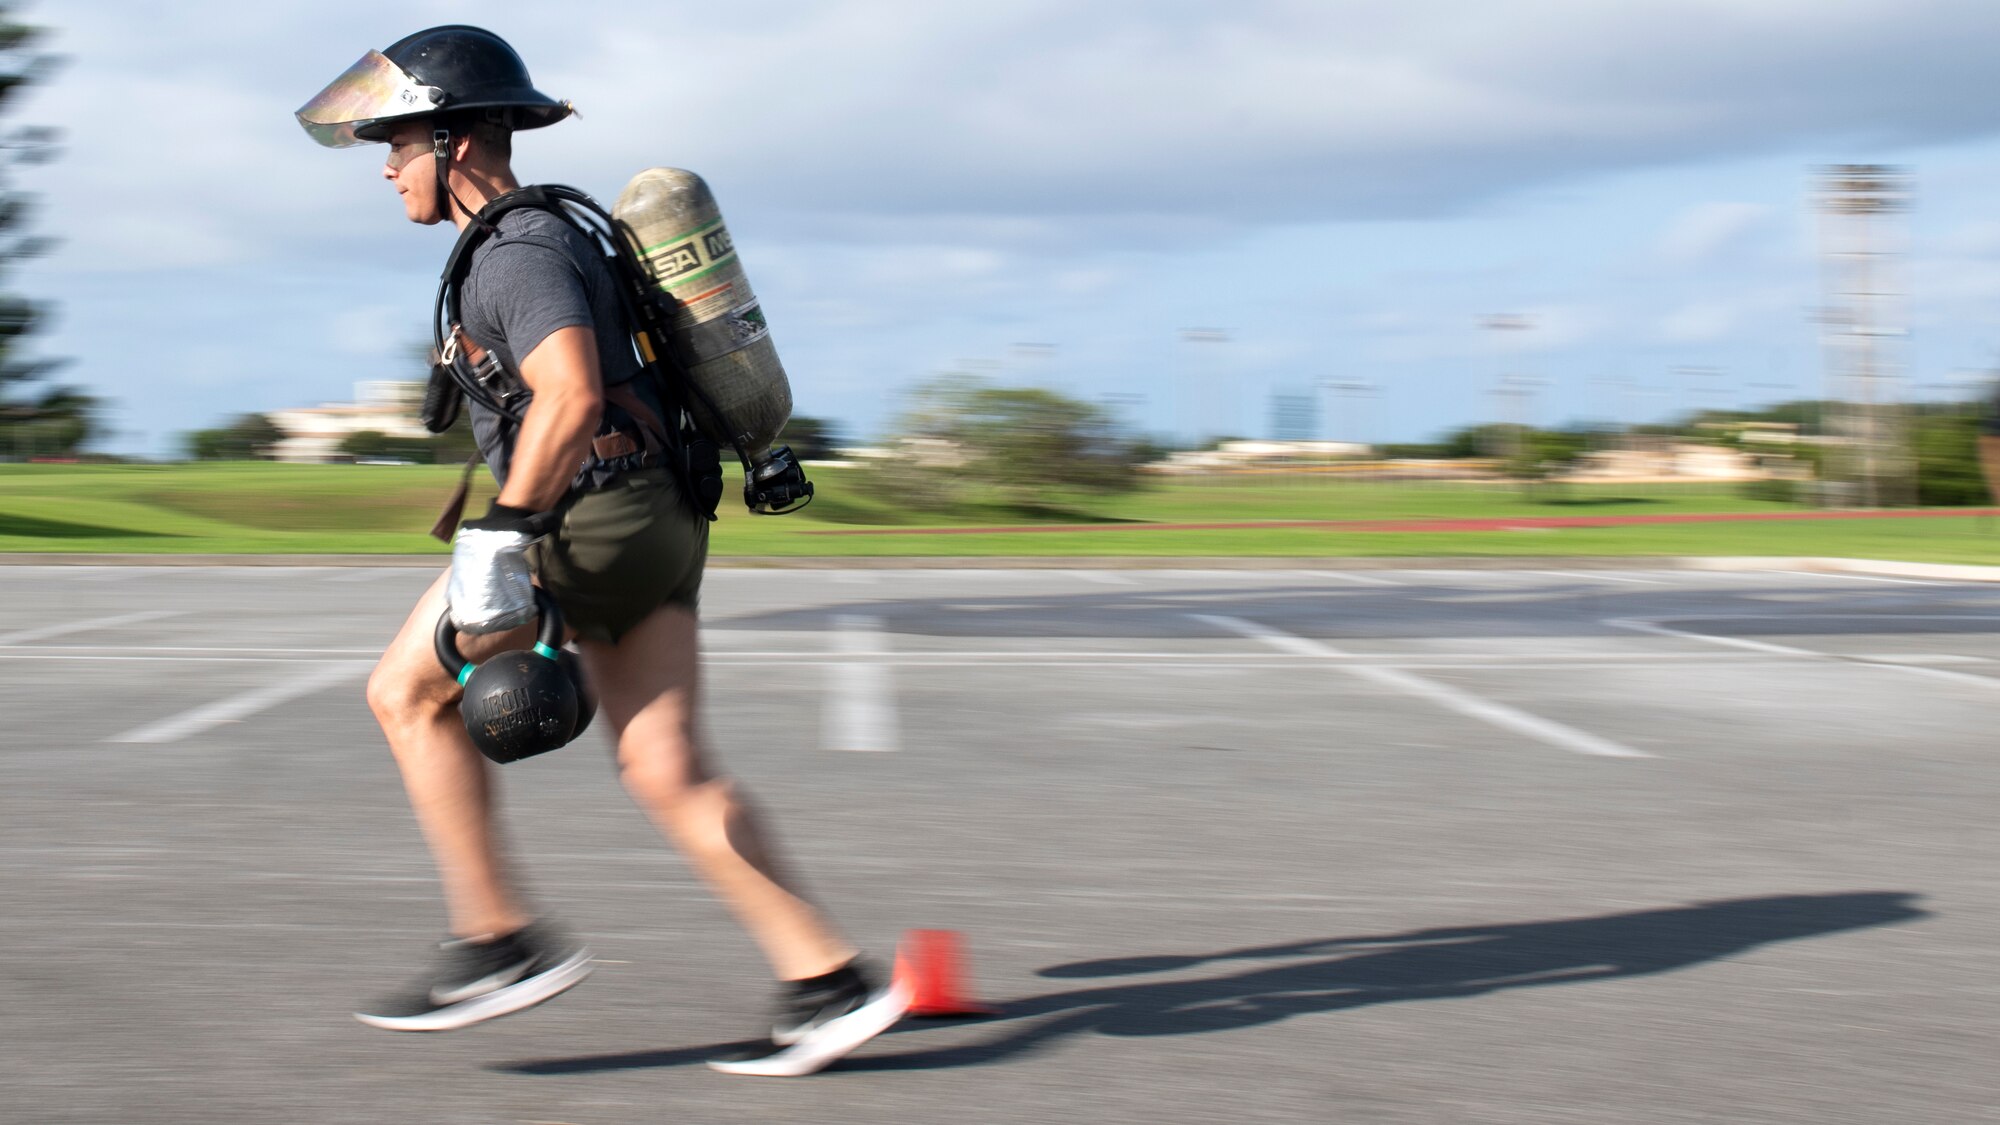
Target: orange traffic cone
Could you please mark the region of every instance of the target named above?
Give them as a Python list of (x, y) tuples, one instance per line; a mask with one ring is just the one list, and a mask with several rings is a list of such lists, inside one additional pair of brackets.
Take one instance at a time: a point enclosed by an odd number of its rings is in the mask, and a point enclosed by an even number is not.
[(954, 1017), (998, 1014), (996, 1009), (972, 999), (965, 977), (962, 935), (956, 930), (908, 930), (898, 950), (894, 967), (895, 980), (911, 991), (912, 999), (908, 1014), (917, 1017)]

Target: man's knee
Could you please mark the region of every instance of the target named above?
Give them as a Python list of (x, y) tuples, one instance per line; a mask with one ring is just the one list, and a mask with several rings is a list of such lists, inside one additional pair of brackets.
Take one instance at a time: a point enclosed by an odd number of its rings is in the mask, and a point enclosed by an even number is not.
[(762, 854), (757, 842), (750, 808), (741, 793), (728, 778), (710, 778), (681, 788), (675, 799), (661, 809), (661, 818), (682, 850), (696, 859), (741, 858)]
[(366, 697), (371, 710), (380, 724), (386, 727), (430, 720), (450, 706), (451, 701), (434, 680), (440, 678), (425, 675), (391, 655), (378, 662), (368, 679)]
[(691, 747), (674, 747), (637, 754), (621, 748), (618, 758), (619, 778), (633, 798), (665, 816), (678, 816), (693, 791), (705, 780), (692, 760)]

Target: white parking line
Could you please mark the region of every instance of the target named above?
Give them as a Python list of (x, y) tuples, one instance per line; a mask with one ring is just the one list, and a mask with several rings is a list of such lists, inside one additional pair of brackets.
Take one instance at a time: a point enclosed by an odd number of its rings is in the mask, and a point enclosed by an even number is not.
[(0, 646), (19, 644), (82, 632), (114, 628), (183, 615), (188, 611), (176, 610), (152, 610), (66, 623), (19, 631), (0, 635)]
[(319, 662), (308, 658), (257, 656), (233, 657), (229, 656), (193, 655), (173, 656), (161, 655), (99, 654), (80, 655), (64, 652), (45, 654), (29, 649), (0, 653), (0, 662), (18, 661), (23, 662), (135, 663), (273, 663), (294, 664)]
[(1265, 642), (1269, 646), (1297, 655), (1335, 658), (1346, 657), (1352, 654), (1321, 642), (1292, 634), (1251, 621), (1234, 617), (1199, 614), (1188, 614), (1190, 618), (1221, 629)]
[(1721, 621), (1726, 620), (1813, 621), (1849, 619), (1869, 621), (1916, 620), (1943, 620), (1961, 624), (1970, 621), (2000, 621), (2000, 616), (1973, 614), (1813, 614), (1786, 615), (1726, 614), (1694, 615), (1666, 618), (1627, 618), (1605, 619), (1600, 623), (1618, 628), (1760, 652), (1798, 657), (1823, 662), (1835, 662), (1887, 669), (1934, 679), (1978, 686), (1989, 689), (2000, 689), (2000, 678), (1924, 666), (1902, 661), (1888, 661), (1865, 655), (1847, 655), (1793, 647), (1769, 642), (1676, 629), (1658, 623), (1663, 620)]
[[(1650, 758), (1650, 754), (1480, 696), (1393, 668), (1334, 664), (1353, 675), (1430, 701), (1447, 709), (1573, 752), (1597, 756), (1628, 758)], [(1334, 657), (1349, 655), (1333, 647), (1243, 619), (1206, 615), (1189, 616), (1288, 651)]]
[(235, 722), (364, 674), (374, 665), (365, 661), (341, 661), (337, 662), (316, 662), (278, 683), (230, 697), (106, 739), (110, 743), (164, 744), (179, 741), (221, 725)]
[(73, 568), (77, 573), (71, 576), (80, 581), (99, 583), (126, 582), (149, 578), (165, 578), (184, 571), (187, 568), (144, 566), (86, 566)]
[(1884, 653), (1880, 654), (1860, 654), (1854, 658), (1868, 663), (1889, 664), (1990, 664), (1990, 658), (1967, 654), (1935, 653)]
[[(732, 653), (704, 658), (706, 668), (831, 668), (865, 664), (886, 668), (1026, 668), (1035, 669), (1146, 670), (1149, 674), (1166, 675), (1189, 670), (1226, 670), (1258, 675), (1270, 670), (1323, 666), (1332, 658), (1359, 667), (1406, 668), (1416, 670), (1530, 670), (1572, 671), (1602, 665), (1602, 660), (1444, 657), (1430, 654), (1350, 654), (1343, 658), (1295, 656), (1279, 652), (1184, 654), (1168, 659), (1145, 653), (1091, 653), (1085, 659), (1076, 652), (1052, 654), (928, 652), (865, 656)], [(0, 653), (0, 663), (38, 663), (118, 664), (123, 663), (309, 665), (324, 663), (321, 659), (305, 657), (99, 654), (36, 654), (18, 651)], [(1745, 668), (1784, 667), (1794, 658), (1740, 656), (1732, 659), (1705, 653), (1664, 655), (1658, 659), (1624, 658), (1626, 668)], [(1909, 664), (1951, 664), (1969, 662), (1941, 654), (1920, 654), (1893, 661)]]
[(426, 568), (404, 567), (393, 568), (383, 567), (365, 567), (363, 568), (343, 568), (338, 572), (328, 576), (323, 580), (330, 583), (355, 583), (370, 582), (404, 574), (423, 575), (427, 578), (433, 576), (434, 572)]
[(319, 657), (358, 657), (379, 655), (380, 648), (362, 648), (182, 646), (72, 645), (0, 645), (0, 655), (30, 657), (39, 655), (53, 658), (78, 655), (97, 656), (146, 655), (184, 655), (196, 657), (231, 655), (282, 657), (314, 656)]
[(1338, 570), (1294, 570), (1286, 572), (1288, 575), (1311, 579), (1332, 579), (1359, 585), (1383, 587), (1398, 586), (1403, 584), (1393, 581), (1373, 576)]
[[(1387, 661), (1371, 664), (1333, 665), (1324, 658), (1291, 657), (1275, 654), (1268, 660), (1250, 664), (1237, 656), (1218, 655), (1204, 659), (1166, 664), (1151, 660), (1061, 659), (975, 659), (902, 656), (877, 660), (875, 667), (947, 668), (997, 668), (1113, 670), (1132, 670), (1162, 676), (1191, 672), (1228, 671), (1244, 675), (1261, 675), (1273, 670), (1338, 666), (1360, 671), (1378, 668), (1442, 671), (1517, 670), (1575, 671), (1579, 664), (1513, 660), (1440, 664), (1415, 661)], [(716, 661), (710, 666), (755, 668), (852, 666), (834, 657), (787, 657), (771, 659)], [(1737, 661), (1695, 665), (1699, 668), (1775, 668), (1788, 666), (1788, 661), (1743, 659)]]
[(1570, 593), (1537, 588), (1526, 592), (1443, 595), (1416, 598), (1421, 602), (1437, 604), (1495, 604), (1564, 601), (1570, 599)]
[(1579, 753), (1597, 756), (1627, 758), (1649, 758), (1653, 755), (1483, 697), (1396, 669), (1377, 667), (1353, 667), (1353, 674), (1427, 699), (1453, 711)]
[(1892, 584), (1927, 586), (1946, 586), (1955, 584), (1946, 582), (1833, 572), (1787, 570), (1776, 570), (1763, 573), (1781, 574), (1804, 577), (1845, 579), (1859, 581)]
[(835, 584), (862, 585), (871, 585), (877, 582), (878, 576), (875, 572), (854, 570), (838, 570), (833, 573), (832, 579)]
[(1616, 627), (1667, 637), (1692, 640), (1763, 653), (1812, 658), (1823, 654), (1788, 646), (1749, 639), (1697, 633), (1670, 628), (1645, 619), (1609, 619), (1603, 623)]
[[(801, 656), (794, 653), (730, 654), (704, 659), (706, 668), (838, 668), (861, 664), (883, 668), (935, 668), (1135, 670), (1162, 676), (1194, 671), (1263, 674), (1273, 670), (1325, 667), (1331, 658), (1268, 653), (1205, 654), (1165, 661), (1148, 654), (1093, 654), (1082, 660), (1074, 653), (1054, 655), (924, 653), (859, 657), (835, 655)], [(1427, 656), (1384, 657), (1350, 654), (1350, 666), (1442, 671), (1463, 670), (1530, 670), (1573, 671), (1599, 663), (1594, 661), (1504, 658), (1445, 661)], [(0, 664), (15, 662), (101, 664), (144, 663), (183, 665), (193, 662), (211, 664), (318, 665), (323, 660), (300, 657), (261, 657), (130, 655), (36, 655), (0, 652)], [(1774, 668), (1796, 663), (1793, 658), (1718, 657), (1712, 654), (1680, 654), (1680, 659), (1630, 660), (1627, 668)], [(1962, 663), (1956, 659), (1918, 656), (1902, 661), (1911, 664)]]
[[(828, 667), (823, 741), (824, 749), (849, 751), (886, 752), (899, 749), (898, 726), (888, 666), (868, 659), (836, 662)], [(857, 615), (836, 615), (830, 637), (832, 651), (847, 656), (881, 656), (889, 653), (880, 618)]]
[(1636, 578), (1591, 572), (1579, 572), (1547, 570), (1529, 572), (1542, 575), (1574, 579), (1656, 585), (1666, 585), (1670, 584), (1659, 580)]
[(1083, 580), (1105, 585), (1133, 586), (1138, 583), (1134, 578), (1116, 572), (1092, 570), (1078, 570), (1066, 572)]

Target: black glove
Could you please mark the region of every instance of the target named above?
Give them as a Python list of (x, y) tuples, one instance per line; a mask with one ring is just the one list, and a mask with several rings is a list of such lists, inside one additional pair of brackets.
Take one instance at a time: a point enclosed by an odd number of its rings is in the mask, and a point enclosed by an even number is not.
[(490, 505), (486, 514), (479, 519), (466, 521), (460, 526), (464, 529), (519, 532), (538, 539), (553, 530), (558, 518), (555, 511), (537, 513), (526, 509), (502, 504), (495, 499)]

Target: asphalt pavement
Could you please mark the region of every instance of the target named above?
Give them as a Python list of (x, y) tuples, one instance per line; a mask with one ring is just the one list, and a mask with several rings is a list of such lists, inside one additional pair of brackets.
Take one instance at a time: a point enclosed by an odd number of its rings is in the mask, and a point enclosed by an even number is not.
[(456, 1034), (400, 1036), (364, 1028), (347, 1013), (416, 971), (444, 925), (432, 869), (360, 690), (369, 664), (432, 575), (400, 567), (1, 567), (0, 682), (0, 1121), (30, 1123), (354, 1123), (921, 1122), (1844, 1123), (2000, 1121), (1996, 713), (2000, 715), (2000, 586), (1770, 570), (714, 570), (704, 595), (709, 726), (721, 758), (753, 791), (814, 895), (882, 961), (913, 926), (960, 930), (991, 1019), (907, 1022), (824, 1075), (792, 1081), (723, 1077), (699, 1063), (763, 1025), (770, 983), (752, 946), (619, 792), (599, 733), (503, 772), (514, 845), (539, 905), (590, 941), (594, 978), (546, 1007)]

